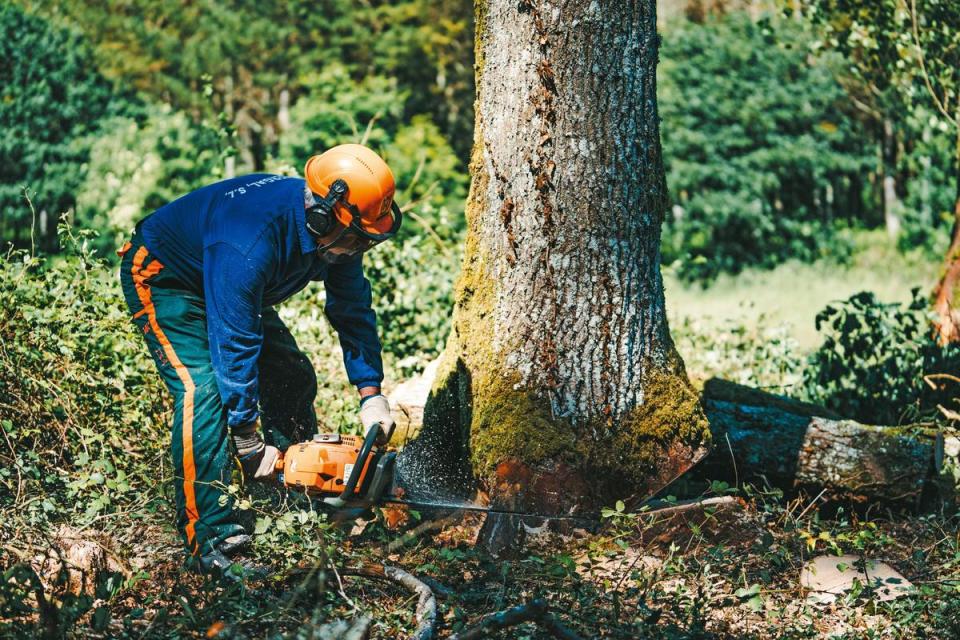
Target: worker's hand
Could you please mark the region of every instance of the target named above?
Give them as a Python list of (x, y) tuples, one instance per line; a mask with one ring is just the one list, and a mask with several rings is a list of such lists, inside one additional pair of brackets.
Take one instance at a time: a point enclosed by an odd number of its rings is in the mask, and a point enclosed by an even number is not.
[(380, 444), (386, 444), (388, 437), (392, 433), (395, 423), (391, 413), (389, 403), (386, 397), (381, 394), (367, 396), (361, 400), (360, 419), (366, 435), (374, 425), (380, 424), (381, 428), (381, 432), (377, 442)]
[(238, 455), (245, 479), (262, 480), (268, 480), (273, 476), (280, 453), (277, 448), (264, 443), (259, 427), (259, 420), (232, 429), (232, 439)]

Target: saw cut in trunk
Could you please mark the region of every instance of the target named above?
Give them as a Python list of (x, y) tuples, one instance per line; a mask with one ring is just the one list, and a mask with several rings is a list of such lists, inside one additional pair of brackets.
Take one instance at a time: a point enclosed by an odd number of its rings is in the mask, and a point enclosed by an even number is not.
[(660, 267), (660, 230), (667, 197), (659, 136), (655, 75), (658, 41), (654, 0), (574, 2), (491, 0), (476, 3), (477, 108), (464, 262), (457, 288), (452, 330), (424, 414), (424, 430), (400, 455), (399, 472), (406, 486), (418, 485), (422, 494), (470, 493), (475, 478), (497, 508), (557, 514), (587, 513), (620, 498), (645, 497), (668, 484), (708, 452), (709, 427), (668, 332)]

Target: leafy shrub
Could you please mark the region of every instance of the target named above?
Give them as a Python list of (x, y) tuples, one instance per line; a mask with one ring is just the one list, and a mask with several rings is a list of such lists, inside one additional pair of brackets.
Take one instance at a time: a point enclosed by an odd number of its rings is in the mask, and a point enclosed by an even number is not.
[(84, 43), (76, 34), (55, 27), (5, 2), (0, 9), (0, 83), (2, 94), (0, 101), (0, 160), (0, 238), (28, 246), (31, 237), (32, 213), (23, 196), (23, 188), (28, 187), (43, 222), (36, 233), (39, 245), (48, 250), (55, 249), (55, 226), (60, 214), (73, 208), (75, 192), (84, 179), (89, 145), (88, 135), (95, 131), (101, 118), (130, 111), (133, 102), (115, 94), (112, 85), (98, 73)]
[(372, 252), (367, 259), (367, 273), (373, 287), (382, 341), (396, 362), (400, 380), (421, 369), (442, 350), (450, 328), (450, 311), (453, 307), (453, 285), (460, 265), (460, 252), (446, 245), (439, 247), (429, 239), (414, 238), (400, 241)]
[(80, 226), (100, 232), (95, 244), (108, 255), (128, 237), (135, 223), (165, 203), (217, 179), (222, 166), (217, 140), (207, 128), (194, 126), (183, 113), (173, 111), (168, 107), (150, 107), (145, 122), (123, 116), (107, 119), (98, 133), (92, 137), (87, 175), (77, 194), (77, 221)]
[(75, 237), (61, 226), (68, 253), (67, 257), (39, 259), (17, 252), (0, 257), (0, 378), (0, 423), (7, 438), (18, 445), (4, 454), (0, 479), (0, 537), (11, 539), (18, 526), (41, 523), (51, 518), (89, 522), (92, 518), (117, 511), (134, 502), (148, 502), (153, 491), (143, 481), (154, 484), (156, 451), (165, 451), (168, 431), (164, 418), (165, 393), (125, 308), (116, 276), (83, 248), (89, 233)]
[[(345, 66), (330, 63), (308, 83), (309, 91), (291, 107), (291, 123), (280, 139), (278, 159), (299, 168), (311, 156), (335, 145), (350, 142), (362, 142), (381, 152), (394, 171), (399, 191), (398, 200), (401, 204), (426, 198), (434, 207), (445, 206), (456, 212), (462, 212), (468, 178), (465, 169), (448, 142), (430, 118), (422, 115), (407, 119), (403, 113), (404, 93), (394, 80), (376, 76), (357, 81), (351, 79)], [(447, 239), (452, 235), (439, 228), (440, 234)], [(458, 224), (453, 233), (461, 232), (464, 225)]]
[(901, 424), (935, 417), (937, 404), (947, 404), (951, 398), (948, 390), (933, 389), (923, 381), (924, 375), (956, 372), (960, 366), (960, 349), (955, 346), (941, 347), (932, 339), (926, 312), (929, 303), (915, 288), (913, 300), (909, 304), (881, 303), (873, 293), (861, 292), (844, 301), (829, 305), (816, 316), (816, 327), (825, 334), (823, 343), (810, 359), (804, 382), (807, 397), (847, 417), (874, 424)]
[(337, 144), (362, 141), (374, 148), (382, 147), (401, 124), (402, 107), (405, 96), (397, 87), (395, 80), (378, 76), (371, 76), (358, 81), (352, 79), (346, 66), (335, 62), (325, 66), (305, 80), (305, 92), (290, 108), (290, 127), (280, 136), (278, 157), (302, 164), (310, 156)]
[(905, 251), (919, 247), (939, 261), (946, 252), (954, 219), (953, 208), (957, 196), (953, 154), (955, 150), (950, 127), (938, 114), (919, 105), (904, 116), (905, 128), (909, 131), (910, 143), (900, 160), (902, 171), (909, 177), (904, 203), (902, 232), (898, 240), (899, 249)]
[(667, 31), (662, 48), (658, 92), (667, 180), (674, 206), (663, 228), (664, 262), (681, 261), (680, 274), (691, 279), (708, 279), (720, 272), (738, 272), (748, 266), (770, 267), (790, 258), (812, 260), (825, 255), (843, 255), (847, 252), (841, 237), (831, 231), (838, 224), (851, 222), (864, 212), (868, 190), (863, 178), (872, 162), (871, 150), (857, 123), (842, 111), (848, 97), (835, 78), (828, 58), (809, 59), (805, 49), (809, 35), (799, 26), (787, 21), (752, 21), (746, 14), (734, 13), (700, 24), (680, 22)]

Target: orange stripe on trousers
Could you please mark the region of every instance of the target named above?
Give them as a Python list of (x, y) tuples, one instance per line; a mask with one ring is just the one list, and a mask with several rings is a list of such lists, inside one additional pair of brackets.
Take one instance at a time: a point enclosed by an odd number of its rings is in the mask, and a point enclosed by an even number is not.
[(194, 396), (195, 386), (186, 367), (180, 360), (158, 323), (149, 287), (145, 281), (160, 271), (163, 267), (159, 261), (154, 260), (143, 270), (142, 265), (149, 250), (141, 245), (133, 259), (132, 275), (136, 290), (143, 309), (140, 313), (146, 313), (149, 322), (168, 359), (173, 366), (185, 389), (182, 416), (183, 423), (182, 428), (183, 462), (184, 477), (183, 484), (188, 522), (186, 528), (188, 544), (195, 554), (198, 550), (195, 541), (195, 526), (199, 517), (194, 488), (196, 473), (193, 451), (193, 438), (192, 429), (194, 410)]

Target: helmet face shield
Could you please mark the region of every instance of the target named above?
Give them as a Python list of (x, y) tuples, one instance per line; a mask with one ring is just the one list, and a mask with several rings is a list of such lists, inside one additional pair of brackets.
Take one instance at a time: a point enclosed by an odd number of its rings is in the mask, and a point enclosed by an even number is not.
[(392, 216), (392, 223), (389, 229), (383, 233), (372, 233), (364, 230), (361, 224), (360, 212), (352, 205), (342, 200), (339, 203), (350, 211), (352, 219), (350, 225), (341, 227), (340, 231), (336, 234), (332, 240), (318, 246), (317, 251), (327, 262), (335, 264), (345, 262), (383, 242), (394, 237), (402, 224), (402, 213), (399, 207), (393, 202), (387, 215)]

